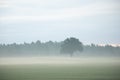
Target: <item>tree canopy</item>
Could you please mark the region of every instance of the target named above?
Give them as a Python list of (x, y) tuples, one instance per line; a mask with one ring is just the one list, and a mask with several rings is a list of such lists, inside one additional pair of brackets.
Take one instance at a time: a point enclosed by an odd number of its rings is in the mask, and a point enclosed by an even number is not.
[[(25, 42), (21, 44), (14, 43), (12, 44), (0, 44), (0, 57), (3, 57), (8, 56), (6, 57), (15, 56), (47, 56), (52, 55), (57, 56), (61, 55), (61, 53), (65, 54), (67, 53), (72, 56), (76, 51), (78, 51), (76, 55), (79, 56), (85, 56), (83, 55), (88, 56), (120, 56), (120, 46), (117, 46), (115, 47), (108, 44), (104, 46), (101, 46), (97, 44), (93, 44), (83, 45), (82, 44), (78, 39), (71, 37), (73, 38), (68, 38), (61, 42), (62, 41), (58, 42), (49, 41), (45, 42), (42, 42), (39, 40), (35, 42), (27, 43)], [(82, 51), (83, 51), (83, 53), (85, 54), (80, 54), (81, 50)], [(83, 50), (83, 46), (84, 48), (84, 52)]]
[(83, 50), (83, 46), (82, 42), (78, 41), (80, 40), (73, 37), (70, 38), (68, 38), (64, 40), (62, 45), (61, 46), (61, 53), (67, 53), (71, 55), (72, 56), (74, 52), (78, 51), (82, 52)]

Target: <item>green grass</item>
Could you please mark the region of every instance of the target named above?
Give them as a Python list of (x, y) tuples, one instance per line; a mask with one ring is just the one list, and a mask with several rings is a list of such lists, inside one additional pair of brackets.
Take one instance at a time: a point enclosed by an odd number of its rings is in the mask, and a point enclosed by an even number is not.
[(66, 64), (68, 65), (62, 64), (56, 65), (48, 64), (44, 65), (46, 64), (40, 65), (35, 64), (33, 65), (4, 65), (0, 66), (0, 80), (120, 80), (120, 70), (119, 65), (115, 65), (109, 64), (111, 65), (103, 65), (99, 64), (95, 65), (79, 65), (81, 64), (75, 65)]

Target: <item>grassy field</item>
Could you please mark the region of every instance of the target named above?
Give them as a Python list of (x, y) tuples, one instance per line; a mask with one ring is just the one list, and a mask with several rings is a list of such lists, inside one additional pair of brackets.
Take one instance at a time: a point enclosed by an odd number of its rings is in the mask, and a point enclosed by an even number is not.
[(114, 64), (110, 63), (103, 63), (97, 62), (99, 63), (81, 64), (78, 63), (76, 64), (71, 63), (73, 64), (28, 64), (12, 65), (0, 65), (0, 80), (120, 80), (120, 65), (118, 63)]

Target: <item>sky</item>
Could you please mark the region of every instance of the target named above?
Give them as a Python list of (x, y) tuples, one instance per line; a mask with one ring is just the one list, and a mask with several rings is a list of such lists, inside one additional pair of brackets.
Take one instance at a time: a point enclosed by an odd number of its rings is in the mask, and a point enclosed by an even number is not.
[(48, 40), (57, 41), (62, 41), (67, 38), (70, 37), (75, 37), (85, 44), (93, 43), (98, 44), (110, 44), (114, 43), (115, 44), (119, 44), (120, 42), (120, 4), (120, 0), (0, 0), (0, 43), (4, 43), (8, 44), (16, 42), (17, 43), (21, 43), (26, 42), (31, 43), (29, 42), (40, 40), (43, 42), (50, 41)]

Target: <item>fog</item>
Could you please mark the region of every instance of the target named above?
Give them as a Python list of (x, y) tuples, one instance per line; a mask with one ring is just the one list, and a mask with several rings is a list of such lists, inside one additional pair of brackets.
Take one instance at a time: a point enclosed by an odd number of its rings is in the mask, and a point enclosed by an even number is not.
[(119, 36), (120, 30), (120, 0), (0, 0), (0, 80), (107, 80), (120, 80), (120, 40)]
[(59, 64), (63, 64), (61, 65), (65, 64), (68, 65), (66, 64), (75, 65), (95, 65), (95, 64), (99, 65), (103, 64), (101, 65), (107, 65), (112, 64), (117, 65), (115, 64), (120, 64), (120, 58), (118, 57), (57, 57), (53, 56), (55, 57), (8, 57), (2, 58), (4, 57), (0, 58), (0, 65), (21, 65), (36, 64), (57, 64), (55, 65)]

